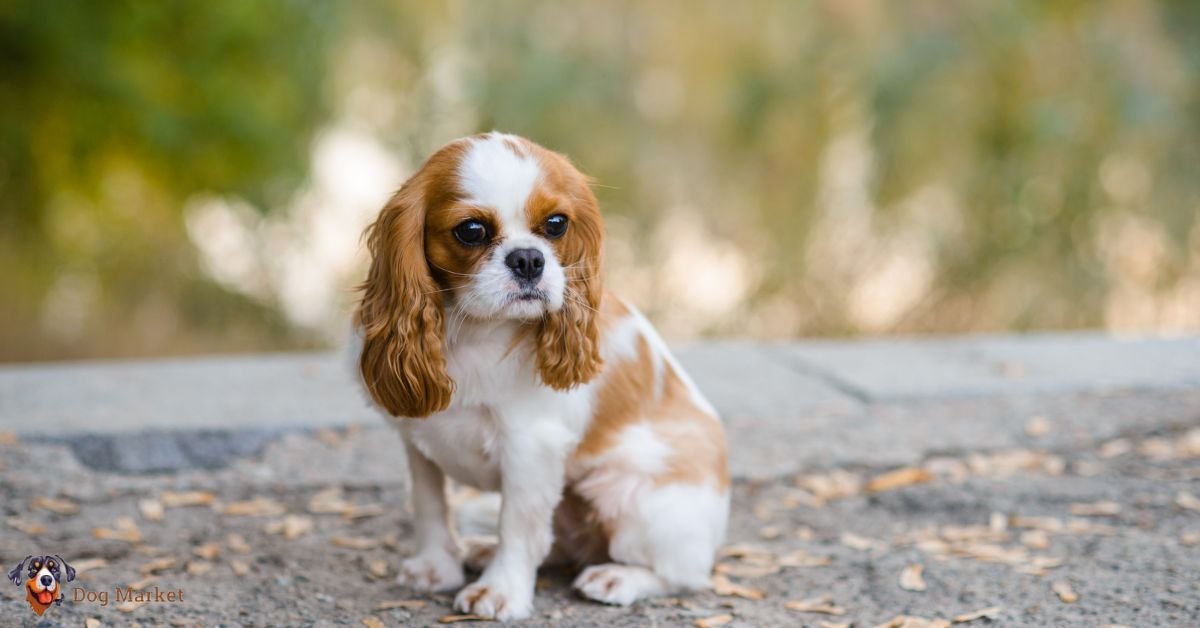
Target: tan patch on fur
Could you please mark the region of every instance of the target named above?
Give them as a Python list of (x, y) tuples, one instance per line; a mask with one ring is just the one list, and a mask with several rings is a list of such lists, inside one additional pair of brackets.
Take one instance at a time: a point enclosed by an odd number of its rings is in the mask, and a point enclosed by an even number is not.
[(588, 501), (567, 487), (555, 512), (553, 523), (554, 527), (555, 545), (554, 552), (579, 566), (610, 562), (608, 548), (614, 531), (611, 523), (603, 520)]

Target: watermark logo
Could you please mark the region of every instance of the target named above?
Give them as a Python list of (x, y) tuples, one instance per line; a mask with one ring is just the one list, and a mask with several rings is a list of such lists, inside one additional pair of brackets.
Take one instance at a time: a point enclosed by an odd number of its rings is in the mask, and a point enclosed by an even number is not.
[(38, 616), (43, 615), (52, 605), (61, 605), (65, 597), (63, 590), (65, 583), (75, 580), (76, 571), (58, 555), (49, 555), (37, 556), (29, 555), (8, 573), (8, 577), (15, 585), (24, 587), (28, 604)]

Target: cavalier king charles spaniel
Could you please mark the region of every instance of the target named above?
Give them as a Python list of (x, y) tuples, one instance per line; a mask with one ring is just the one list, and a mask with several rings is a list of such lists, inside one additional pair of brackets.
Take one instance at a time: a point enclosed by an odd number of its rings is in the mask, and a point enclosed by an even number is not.
[[(519, 137), (495, 132), (456, 140), (436, 151), (389, 201), (366, 233), (371, 262), (355, 317), (361, 379), (374, 402), (389, 415), (402, 436), (411, 473), (416, 551), (400, 568), (399, 582), (417, 590), (456, 590), (464, 585), (464, 565), (488, 561), (479, 578), (458, 592), (454, 606), (460, 611), (506, 621), (530, 616), (538, 567), (551, 562), (583, 567), (573, 585), (586, 598), (624, 606), (642, 598), (708, 586), (715, 555), (725, 535), (730, 493), (725, 436), (717, 413), (685, 373), (648, 321), (632, 306), (604, 289), (601, 282), (602, 226), (598, 204), (587, 179), (565, 157)], [(465, 555), (452, 525), (445, 477), (480, 489), (501, 492), (497, 543), (473, 562)]]

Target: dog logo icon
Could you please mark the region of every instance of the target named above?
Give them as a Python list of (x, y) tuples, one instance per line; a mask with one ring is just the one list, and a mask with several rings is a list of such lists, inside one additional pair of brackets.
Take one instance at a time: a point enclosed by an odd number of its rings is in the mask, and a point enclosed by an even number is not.
[(61, 605), (65, 597), (63, 590), (63, 584), (75, 580), (76, 570), (69, 565), (58, 555), (31, 556), (23, 560), (8, 574), (8, 578), (16, 585), (24, 585), (27, 601), (35, 613), (40, 616), (53, 605)]

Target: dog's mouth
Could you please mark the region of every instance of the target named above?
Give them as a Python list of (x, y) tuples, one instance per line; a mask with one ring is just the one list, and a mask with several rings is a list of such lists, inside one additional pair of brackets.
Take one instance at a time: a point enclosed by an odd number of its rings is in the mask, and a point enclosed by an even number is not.
[(520, 290), (509, 294), (507, 299), (509, 303), (518, 302), (548, 302), (548, 295), (544, 290), (533, 288), (524, 288)]
[(53, 590), (49, 589), (38, 591), (34, 589), (32, 583), (26, 586), (28, 591), (41, 605), (48, 605), (54, 602), (54, 594)]

